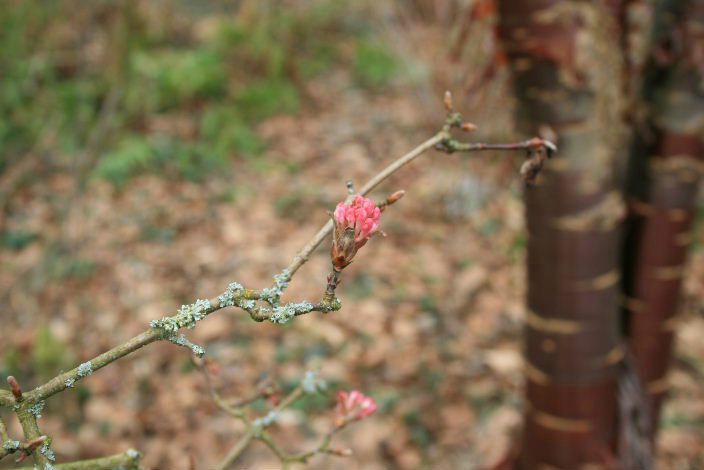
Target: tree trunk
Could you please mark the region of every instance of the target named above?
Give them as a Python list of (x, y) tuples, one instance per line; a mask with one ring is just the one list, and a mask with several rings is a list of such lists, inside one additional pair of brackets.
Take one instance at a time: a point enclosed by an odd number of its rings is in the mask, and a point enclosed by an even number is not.
[(667, 389), (667, 375), (673, 351), (673, 340), (682, 280), (695, 212), (697, 188), (704, 164), (704, 57), (704, 0), (681, 1), (663, 0), (658, 3), (655, 28), (656, 40), (653, 56), (644, 85), (644, 97), (650, 111), (652, 129), (649, 143), (642, 138), (637, 151), (633, 153), (628, 189), (630, 211), (628, 235), (625, 246), (625, 302), (628, 343), (634, 355), (636, 372), (650, 398), (646, 434), (654, 440), (663, 396)]
[(542, 126), (549, 126), (558, 136), (559, 151), (536, 186), (525, 189), (528, 236), (528, 313), (525, 332), (526, 402), (523, 439), (517, 469), (580, 469), (590, 464), (604, 466), (615, 460), (618, 434), (617, 367), (624, 354), (618, 318), (620, 233), (623, 205), (614, 163), (625, 151), (622, 119), (624, 83), (617, 10), (609, 10), (596, 2), (568, 2), (556, 0), (499, 0), (502, 38), (513, 70), (519, 126), (526, 135), (537, 133)]

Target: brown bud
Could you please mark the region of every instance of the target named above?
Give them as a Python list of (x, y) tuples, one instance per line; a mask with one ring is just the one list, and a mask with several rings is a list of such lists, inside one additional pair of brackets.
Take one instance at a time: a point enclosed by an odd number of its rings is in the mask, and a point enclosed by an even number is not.
[(542, 146), (540, 148), (531, 152), (527, 160), (521, 165), (520, 173), (525, 183), (529, 185), (535, 184), (537, 178), (543, 167), (545, 161), (548, 157), (548, 154)]
[(469, 122), (463, 122), (461, 126), (461, 129), (466, 132), (472, 132), (476, 130), (477, 128), (478, 127), (474, 124)]
[(25, 444), (25, 448), (26, 452), (30, 453), (32, 452), (46, 441), (49, 438), (45, 435), (42, 435), (29, 441)]
[(387, 205), (389, 205), (393, 204), (402, 198), (405, 194), (405, 190), (399, 190), (388, 196), (386, 200)]
[(352, 449), (348, 448), (331, 448), (327, 450), (329, 454), (342, 457), (347, 457), (353, 455), (353, 453)]
[(14, 376), (8, 376), (7, 381), (11, 389), (11, 391), (16, 401), (21, 401), (23, 397), (22, 396), (22, 391), (18, 382)]
[(453, 110), (453, 106), (452, 95), (450, 91), (449, 90), (445, 92), (443, 100), (444, 105), (447, 112), (452, 112)]

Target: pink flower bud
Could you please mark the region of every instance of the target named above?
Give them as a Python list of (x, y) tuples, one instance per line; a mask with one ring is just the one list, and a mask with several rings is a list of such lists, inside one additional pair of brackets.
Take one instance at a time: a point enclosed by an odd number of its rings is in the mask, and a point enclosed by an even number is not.
[(344, 391), (338, 391), (336, 411), (337, 416), (336, 421), (337, 426), (341, 427), (350, 422), (356, 420), (360, 420), (372, 415), (377, 409), (377, 405), (373, 398), (367, 396), (356, 390), (350, 392)]
[(356, 196), (350, 204), (342, 202), (337, 205), (333, 215), (334, 230), (331, 254), (333, 266), (339, 271), (351, 263), (356, 253), (378, 230), (381, 211), (372, 200), (361, 196)]

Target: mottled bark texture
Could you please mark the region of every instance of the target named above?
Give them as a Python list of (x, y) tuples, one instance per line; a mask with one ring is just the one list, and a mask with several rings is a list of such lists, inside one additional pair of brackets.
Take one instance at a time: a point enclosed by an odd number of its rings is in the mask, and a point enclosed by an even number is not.
[(704, 0), (677, 1), (661, 0), (657, 5), (654, 28), (654, 47), (643, 85), (644, 102), (648, 111), (648, 124), (635, 143), (630, 166), (628, 186), (629, 216), (624, 259), (625, 323), (629, 346), (633, 353), (636, 372), (649, 396), (646, 433), (652, 440), (656, 434), (662, 400), (667, 388), (667, 375), (672, 356), (679, 297), (695, 211), (697, 190), (704, 166)]
[(519, 128), (530, 136), (548, 126), (558, 137), (559, 153), (546, 166), (546, 171), (535, 187), (525, 188), (528, 234), (528, 313), (525, 335), (526, 407), (522, 445), (516, 468), (524, 470), (602, 468), (615, 458), (618, 434), (617, 367), (624, 355), (618, 319), (620, 227), (624, 210), (616, 162), (625, 161), (623, 120), (625, 76), (620, 45), (623, 39), (618, 26), (621, 17), (618, 5), (587, 1), (539, 0), (499, 0), (501, 35), (513, 72)]

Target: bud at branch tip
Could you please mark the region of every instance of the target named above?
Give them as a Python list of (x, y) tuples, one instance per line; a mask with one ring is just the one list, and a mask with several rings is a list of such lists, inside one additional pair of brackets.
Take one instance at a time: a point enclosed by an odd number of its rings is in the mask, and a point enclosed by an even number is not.
[(445, 92), (444, 96), (443, 101), (445, 108), (448, 113), (453, 111), (453, 104), (452, 95), (450, 91), (449, 90)]
[(10, 387), (12, 393), (16, 401), (21, 401), (22, 399), (22, 391), (20, 386), (18, 382), (14, 376), (8, 376), (7, 381)]

